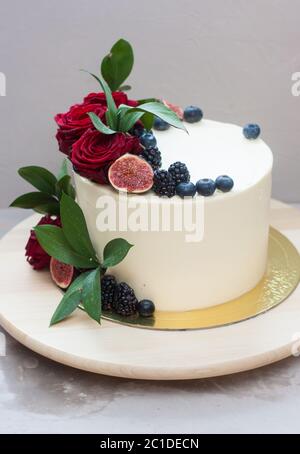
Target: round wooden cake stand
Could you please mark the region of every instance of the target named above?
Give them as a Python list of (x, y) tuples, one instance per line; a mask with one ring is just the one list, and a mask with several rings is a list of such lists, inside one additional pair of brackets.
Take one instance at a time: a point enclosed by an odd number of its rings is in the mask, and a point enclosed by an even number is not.
[[(227, 326), (203, 330), (181, 331), (159, 331), (134, 328), (103, 320), (101, 327), (91, 320), (80, 310), (64, 322), (49, 329), (49, 320), (61, 297), (60, 292), (53, 284), (47, 272), (33, 272), (24, 259), (24, 246), (28, 238), (29, 230), (39, 217), (34, 216), (22, 222), (9, 232), (0, 242), (0, 282), (1, 288), (0, 311), (0, 323), (10, 335), (29, 348), (46, 357), (69, 366), (96, 373), (128, 378), (161, 380), (192, 379), (224, 375), (248, 370), (272, 363), (292, 355), (300, 342), (300, 285), (284, 302), (268, 312), (246, 321)], [(271, 224), (291, 240), (300, 251), (300, 212), (280, 202), (272, 201)]]

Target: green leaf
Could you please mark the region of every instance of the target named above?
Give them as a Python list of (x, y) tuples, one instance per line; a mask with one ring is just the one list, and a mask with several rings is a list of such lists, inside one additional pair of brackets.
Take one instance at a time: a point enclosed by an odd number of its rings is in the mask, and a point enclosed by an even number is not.
[(68, 175), (66, 175), (63, 177), (57, 182), (56, 187), (56, 194), (59, 199), (61, 199), (63, 193), (67, 194), (68, 195), (73, 199), (75, 200), (76, 194), (75, 190), (72, 184), (71, 177)]
[(92, 244), (89, 235), (86, 223), (83, 212), (79, 206), (72, 198), (65, 194), (63, 194), (61, 199), (60, 210), (62, 224), (63, 228), (63, 232), (68, 242), (74, 251), (78, 253), (83, 256), (90, 257), (97, 261), (96, 255)]
[(156, 98), (147, 98), (138, 100), (137, 99), (138, 105), (140, 105), (151, 102), (160, 102), (160, 100)]
[(37, 238), (41, 246), (49, 255), (66, 264), (70, 264), (76, 267), (81, 268), (95, 268), (100, 265), (95, 261), (93, 257), (86, 257), (79, 254), (72, 249), (64, 234), (62, 229), (56, 226), (48, 225), (44, 225), (42, 226), (38, 226), (34, 228)]
[(57, 178), (59, 180), (60, 180), (64, 177), (68, 175), (68, 159), (67, 158), (63, 159)]
[(101, 313), (101, 293), (100, 272), (100, 268), (97, 269), (89, 273), (83, 283), (82, 294), (82, 301), (84, 308), (90, 317), (100, 323)]
[(24, 179), (31, 184), (37, 189), (42, 192), (51, 195), (55, 195), (55, 187), (57, 180), (55, 176), (45, 168), (37, 166), (29, 166), (27, 167), (23, 167), (18, 170), (19, 175)]
[(110, 88), (105, 80), (100, 76), (99, 75), (99, 80), (102, 88), (105, 94), (107, 102), (108, 110), (116, 115), (117, 109), (116, 105), (111, 92)]
[(116, 113), (108, 109), (105, 113), (105, 115), (106, 121), (112, 131), (117, 132), (115, 131), (117, 128), (117, 117)]
[(89, 112), (88, 114), (95, 128), (102, 133), (107, 134), (115, 134), (116, 132), (116, 131), (111, 129), (103, 123), (99, 117), (94, 113), (93, 112)]
[(115, 43), (111, 49), (109, 54), (102, 59), (101, 68), (101, 72), (103, 77), (106, 81), (112, 91), (118, 90), (123, 82), (127, 79), (133, 67), (134, 61), (134, 57), (133, 50), (129, 42), (123, 39), (121, 39)]
[(82, 295), (82, 289), (83, 283), (86, 278), (91, 271), (88, 271), (78, 276), (76, 280), (72, 283), (66, 292), (51, 318), (50, 325), (51, 326), (63, 320), (73, 312), (78, 306), (81, 301)]
[(58, 201), (51, 196), (45, 193), (41, 192), (32, 192), (23, 195), (14, 200), (9, 207), (16, 207), (26, 209), (32, 209), (40, 213), (44, 213), (52, 215), (59, 215), (59, 205)]
[(149, 113), (155, 115), (170, 124), (170, 125), (175, 127), (186, 131), (186, 129), (183, 122), (178, 118), (177, 114), (163, 104), (159, 102), (150, 102), (143, 104), (136, 108), (133, 108), (134, 111), (141, 111)]
[(134, 125), (144, 114), (143, 112), (132, 112), (129, 110), (121, 110), (119, 115), (119, 119), (118, 130), (125, 132), (129, 131)]
[(36, 206), (34, 209), (37, 213), (44, 214), (44, 215), (47, 214), (51, 216), (58, 216), (60, 215), (60, 211), (59, 202), (53, 200), (47, 203)]
[(153, 114), (149, 113), (144, 113), (142, 117), (141, 116), (141, 121), (145, 129), (147, 129), (149, 132), (152, 128), (154, 123), (154, 120), (155, 116)]
[(126, 114), (128, 112), (133, 109), (132, 107), (125, 104), (120, 104), (117, 110), (117, 116), (119, 117)]
[(81, 292), (82, 291), (78, 290), (75, 292), (69, 293), (71, 294), (66, 293), (58, 306), (52, 317), (50, 322), (50, 326), (51, 326), (63, 320), (73, 312), (78, 306), (81, 300)]
[(111, 129), (115, 129), (116, 128), (117, 118), (117, 108), (110, 89), (107, 83), (100, 75), (98, 76), (87, 71), (83, 70), (81, 70), (88, 73), (98, 81), (102, 88), (105, 94), (107, 103), (108, 110), (105, 114), (110, 113), (107, 115), (108, 125)]
[[(138, 120), (141, 120), (144, 126), (147, 130), (151, 130), (154, 122), (154, 116), (153, 114), (136, 111), (134, 108), (123, 104), (119, 105), (118, 112), (117, 111), (119, 121), (118, 122), (118, 129), (124, 132), (128, 131)], [(133, 120), (130, 120), (130, 116), (132, 116)]]
[(104, 249), (103, 256), (104, 261), (102, 265), (105, 269), (116, 265), (122, 261), (126, 256), (133, 245), (132, 245), (122, 238), (112, 239), (109, 243), (107, 243)]

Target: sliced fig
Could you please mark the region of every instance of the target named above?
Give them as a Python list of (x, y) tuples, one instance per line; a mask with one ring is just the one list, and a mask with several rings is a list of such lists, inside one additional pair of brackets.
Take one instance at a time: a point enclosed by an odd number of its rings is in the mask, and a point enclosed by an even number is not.
[(65, 264), (52, 257), (50, 261), (50, 270), (51, 276), (53, 280), (56, 284), (59, 287), (63, 289), (67, 289), (72, 282), (74, 277), (74, 267), (71, 265)]
[(184, 112), (182, 108), (181, 107), (168, 102), (169, 101), (163, 100), (162, 99), (163, 104), (171, 110), (176, 113), (180, 120), (183, 120), (183, 114)]
[(129, 154), (125, 154), (114, 162), (109, 169), (108, 177), (111, 184), (116, 190), (132, 193), (142, 193), (147, 191), (152, 188), (153, 182), (153, 177), (154, 173), (152, 167), (143, 159), (135, 155)]

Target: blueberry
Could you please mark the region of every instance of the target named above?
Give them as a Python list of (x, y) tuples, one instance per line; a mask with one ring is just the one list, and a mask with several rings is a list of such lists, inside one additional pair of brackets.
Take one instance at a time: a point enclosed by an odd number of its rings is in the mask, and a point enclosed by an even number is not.
[(228, 192), (233, 188), (234, 184), (233, 179), (226, 175), (221, 175), (223, 176), (219, 176), (216, 180), (216, 188), (221, 191), (224, 192)]
[(198, 107), (194, 106), (189, 106), (185, 108), (184, 113), (184, 120), (190, 123), (193, 123), (198, 122), (202, 119), (203, 115), (203, 114), (202, 110)]
[(258, 124), (247, 124), (243, 129), (243, 133), (246, 138), (250, 140), (253, 140), (258, 138), (260, 134), (261, 130)]
[(154, 148), (157, 144), (156, 138), (154, 136), (151, 132), (146, 132), (140, 137), (140, 141), (142, 145), (146, 148)]
[(130, 133), (135, 136), (138, 137), (142, 137), (140, 136), (147, 132), (144, 128), (142, 124), (138, 123), (131, 129)]
[(153, 126), (155, 130), (164, 131), (170, 128), (170, 125), (166, 122), (158, 117), (155, 117)]
[(149, 300), (146, 299), (142, 300), (138, 303), (137, 308), (140, 316), (144, 317), (148, 317), (152, 316), (155, 311), (155, 307), (154, 303), (150, 300)]
[(179, 183), (176, 187), (176, 194), (180, 196), (181, 197), (185, 197), (189, 196), (193, 197), (196, 193), (196, 186), (191, 182), (181, 182), (183, 183)]
[(216, 183), (211, 179), (205, 178), (197, 181), (196, 185), (197, 193), (203, 196), (209, 196), (213, 195), (216, 189)]

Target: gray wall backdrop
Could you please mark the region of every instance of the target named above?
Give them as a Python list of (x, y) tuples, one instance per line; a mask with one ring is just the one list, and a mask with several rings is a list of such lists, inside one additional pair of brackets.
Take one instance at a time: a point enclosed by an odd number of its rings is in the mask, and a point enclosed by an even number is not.
[(300, 70), (300, 0), (294, 0), (50, 0), (0, 0), (0, 69), (7, 77), (7, 96), (0, 98), (0, 207), (5, 207), (17, 195), (29, 187), (15, 175), (18, 167), (33, 164), (44, 165), (55, 171), (58, 167), (61, 156), (57, 149), (53, 117), (57, 112), (64, 111), (73, 103), (79, 102), (87, 92), (97, 90), (97, 85), (89, 76), (79, 72), (79, 67), (97, 71), (99, 60), (119, 37), (127, 38), (134, 45), (136, 62), (130, 81), (133, 86), (132, 97), (161, 96), (183, 106), (192, 103), (201, 106), (208, 118), (243, 124), (252, 120), (262, 125), (264, 138), (272, 148), (275, 158), (273, 196), (288, 201), (300, 201), (300, 133), (299, 122), (300, 98), (291, 95), (291, 74)]

